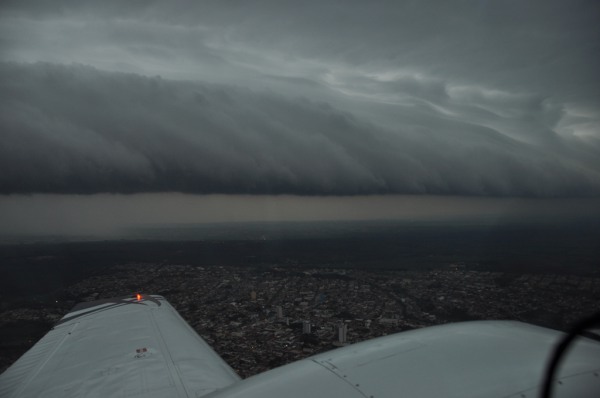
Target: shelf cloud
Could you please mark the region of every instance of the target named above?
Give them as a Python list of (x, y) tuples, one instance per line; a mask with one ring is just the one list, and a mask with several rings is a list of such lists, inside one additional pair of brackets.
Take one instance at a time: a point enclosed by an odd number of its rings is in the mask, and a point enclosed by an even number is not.
[(600, 194), (600, 85), (598, 80), (600, 35), (595, 25), (600, 9), (595, 2), (510, 2), (439, 2), (435, 7), (416, 2), (396, 2), (374, 6), (359, 2), (332, 1), (308, 4), (293, 2), (199, 2), (60, 2), (3, 2), (0, 19), (0, 193), (129, 193), (152, 192), (331, 195), (412, 194), (542, 197), (596, 196)]

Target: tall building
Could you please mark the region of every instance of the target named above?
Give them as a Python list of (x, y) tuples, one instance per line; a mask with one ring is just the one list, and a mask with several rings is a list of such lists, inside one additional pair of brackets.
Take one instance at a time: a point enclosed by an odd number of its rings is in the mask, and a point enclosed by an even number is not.
[(341, 343), (343, 344), (347, 342), (347, 338), (348, 326), (346, 323), (340, 323), (338, 327), (338, 337), (339, 343)]
[(282, 306), (276, 306), (276, 310), (277, 318), (279, 319), (283, 318), (283, 311)]
[(311, 326), (310, 321), (303, 321), (303, 334), (310, 334), (311, 332)]

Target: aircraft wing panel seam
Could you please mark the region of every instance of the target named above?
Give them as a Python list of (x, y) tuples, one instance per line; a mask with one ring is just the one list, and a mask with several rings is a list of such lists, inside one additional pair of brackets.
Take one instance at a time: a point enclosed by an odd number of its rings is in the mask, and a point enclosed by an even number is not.
[(67, 339), (76, 328), (79, 324), (79, 322), (73, 324), (69, 332), (65, 331), (63, 336), (60, 340), (46, 357), (36, 368), (31, 374), (31, 376), (24, 382), (20, 388), (16, 390), (13, 396), (16, 397), (20, 396), (25, 389), (30, 385), (31, 381), (35, 379), (36, 377), (44, 367), (54, 356)]
[[(171, 380), (174, 384), (179, 394), (183, 396), (190, 397), (189, 391), (187, 391), (183, 378), (176, 366), (165, 340), (155, 316), (154, 311), (148, 311), (148, 316), (155, 332), (157, 337), (157, 341), (160, 346), (165, 358), (165, 362), (169, 370), (169, 376)], [(176, 378), (173, 376), (176, 375)], [(181, 394), (183, 391), (183, 395)]]
[(360, 389), (358, 384), (353, 383), (344, 375), (339, 373), (334, 369), (326, 365), (326, 363), (333, 366), (332, 364), (326, 361), (320, 361), (315, 359), (311, 359), (311, 361), (319, 365), (349, 385), (364, 397), (369, 398), (370, 396), (365, 392)]

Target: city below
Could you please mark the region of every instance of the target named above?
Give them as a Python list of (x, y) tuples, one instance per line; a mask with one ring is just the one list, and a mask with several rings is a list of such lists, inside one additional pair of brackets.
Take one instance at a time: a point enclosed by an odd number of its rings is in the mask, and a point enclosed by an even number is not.
[[(517, 320), (562, 330), (597, 308), (597, 299), (600, 295), (600, 277), (587, 277), (559, 274), (522, 274), (473, 270), (464, 264), (456, 263), (424, 271), (347, 269), (322, 267), (204, 266), (146, 263), (129, 263), (112, 267), (111, 271), (86, 278), (64, 289), (53, 304), (21, 306), (5, 309), (0, 316), (0, 329), (6, 335), (10, 331), (21, 333), (20, 338), (3, 339), (1, 371), (5, 369), (42, 335), (77, 302), (138, 293), (163, 295), (185, 319), (242, 378), (321, 352), (345, 345), (406, 330), (451, 322), (484, 319), (504, 319)], [(27, 335), (27, 325), (38, 325), (38, 334)]]

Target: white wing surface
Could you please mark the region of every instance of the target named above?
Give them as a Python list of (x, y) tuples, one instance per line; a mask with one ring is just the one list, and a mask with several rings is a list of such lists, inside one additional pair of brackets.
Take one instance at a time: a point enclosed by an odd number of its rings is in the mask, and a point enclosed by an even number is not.
[[(39, 342), (0, 377), (0, 397), (201, 397), (211, 398), (254, 397), (373, 397), (506, 397), (530, 398), (538, 396), (547, 362), (563, 333), (518, 322), (502, 321), (480, 321), (444, 325), (395, 334), (334, 350), (242, 380), (233, 371), (184, 321), (161, 296), (143, 296), (140, 300), (125, 298), (98, 301), (78, 306)], [(600, 343), (582, 337), (570, 350), (559, 370), (555, 386), (555, 397), (600, 397)]]
[[(211, 398), (298, 397), (335, 397), (342, 396), (351, 398), (418, 397), (454, 397), (458, 398), (479, 397), (506, 397), (525, 398), (538, 397), (546, 365), (555, 345), (563, 333), (518, 322), (504, 321), (476, 321), (437, 326), (390, 335), (327, 352), (250, 378), (210, 395)], [(600, 397), (600, 342), (582, 338), (572, 347), (561, 368), (555, 390), (555, 397)]]
[(139, 299), (128, 297), (97, 301), (78, 305), (32, 348), (0, 376), (0, 397), (126, 397), (130, 396), (157, 397), (198, 397), (238, 381), (239, 377), (189, 326), (162, 296), (144, 296)]

